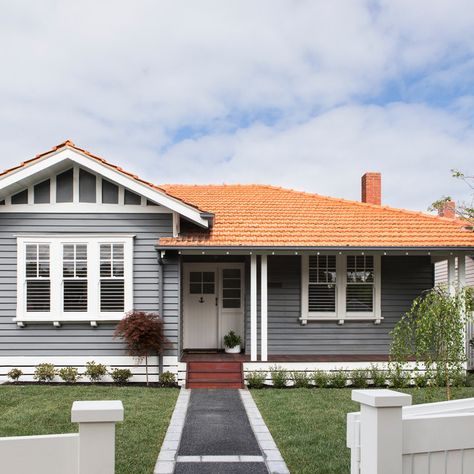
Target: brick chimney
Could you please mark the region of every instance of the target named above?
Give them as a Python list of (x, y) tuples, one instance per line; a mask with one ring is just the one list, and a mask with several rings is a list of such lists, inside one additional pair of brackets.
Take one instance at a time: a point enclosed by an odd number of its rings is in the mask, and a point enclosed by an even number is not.
[(379, 205), (381, 204), (381, 173), (377, 172), (367, 172), (362, 176), (361, 181), (361, 201), (367, 203)]
[(442, 217), (451, 218), (455, 218), (455, 215), (456, 205), (455, 201), (450, 200), (445, 202), (443, 207), (439, 209), (438, 210), (438, 215)]

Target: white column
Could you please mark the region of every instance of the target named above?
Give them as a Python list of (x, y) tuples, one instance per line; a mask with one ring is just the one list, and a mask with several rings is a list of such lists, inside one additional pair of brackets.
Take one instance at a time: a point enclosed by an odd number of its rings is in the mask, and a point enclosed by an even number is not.
[(257, 255), (251, 255), (250, 282), (250, 337), (251, 361), (257, 361)]
[(261, 361), (268, 361), (268, 303), (267, 266), (267, 255), (262, 255), (261, 258), (261, 327)]
[(454, 256), (450, 256), (447, 261), (448, 279), (448, 290), (451, 295), (454, 295), (456, 289), (456, 285), (455, 264), (455, 258)]
[(458, 257), (458, 280), (457, 285), (458, 283), (458, 288), (463, 288), (466, 284), (466, 257), (463, 255)]
[(79, 446), (78, 461), (79, 465), (78, 474), (115, 474), (115, 423), (123, 420), (124, 409), (121, 401), (74, 401), (71, 414), (71, 421), (79, 423)]
[(389, 390), (382, 389), (378, 390), (352, 390), (352, 400), (361, 403), (360, 422), (360, 458), (361, 474), (399, 474), (403, 472), (402, 455), (403, 444), (402, 407), (411, 404), (411, 395), (404, 394)]

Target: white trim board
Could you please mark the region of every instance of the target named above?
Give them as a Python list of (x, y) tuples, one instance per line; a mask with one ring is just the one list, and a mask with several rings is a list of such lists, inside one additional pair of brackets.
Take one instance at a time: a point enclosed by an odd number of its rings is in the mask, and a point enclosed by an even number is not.
[[(191, 206), (186, 204), (181, 201), (155, 189), (130, 177), (108, 165), (101, 163), (97, 160), (77, 150), (67, 147), (60, 150), (53, 152), (30, 164), (11, 172), (2, 178), (0, 178), (0, 195), (4, 195), (14, 193), (32, 184), (31, 178), (36, 174), (41, 173), (46, 177), (48, 171), (55, 172), (63, 161), (70, 161), (92, 172), (102, 176), (111, 181), (147, 198), (148, 199), (182, 215), (202, 227), (209, 228), (209, 221), (201, 216), (202, 212)], [(18, 186), (19, 181), (23, 181), (22, 185)]]

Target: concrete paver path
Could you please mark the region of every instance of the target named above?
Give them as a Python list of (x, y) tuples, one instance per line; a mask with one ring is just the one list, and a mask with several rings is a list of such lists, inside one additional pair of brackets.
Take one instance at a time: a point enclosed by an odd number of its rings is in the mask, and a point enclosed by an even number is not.
[(156, 474), (290, 474), (285, 463), (249, 392), (245, 390), (219, 389), (196, 389), (188, 390), (182, 389), (154, 470)]

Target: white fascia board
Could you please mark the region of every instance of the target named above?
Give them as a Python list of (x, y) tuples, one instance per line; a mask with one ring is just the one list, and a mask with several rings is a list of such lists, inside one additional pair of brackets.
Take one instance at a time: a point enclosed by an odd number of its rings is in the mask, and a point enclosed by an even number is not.
[(39, 172), (54, 166), (66, 160), (70, 160), (87, 169), (104, 177), (109, 180), (125, 187), (136, 193), (144, 196), (148, 199), (176, 212), (194, 222), (202, 227), (209, 228), (209, 222), (201, 216), (202, 212), (176, 199), (135, 180), (116, 170), (77, 150), (69, 148), (65, 148), (47, 155), (35, 162), (31, 164), (12, 172), (4, 177), (0, 179), (0, 192), (4, 189)]

